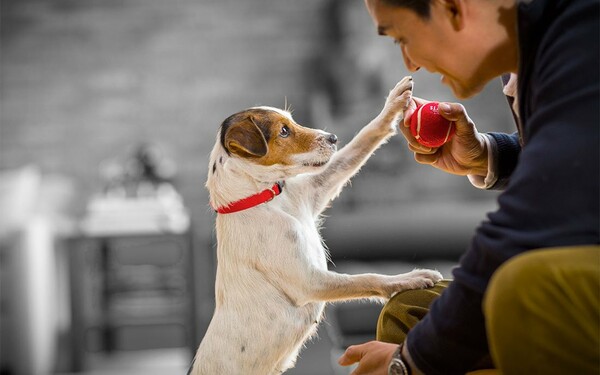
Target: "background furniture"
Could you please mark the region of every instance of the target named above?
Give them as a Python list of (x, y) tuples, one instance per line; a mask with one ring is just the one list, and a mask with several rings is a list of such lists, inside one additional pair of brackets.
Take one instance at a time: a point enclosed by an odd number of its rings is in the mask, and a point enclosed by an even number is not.
[(69, 252), (71, 280), (72, 320), (72, 367), (75, 372), (85, 368), (86, 356), (89, 351), (99, 351), (131, 350), (188, 346), (191, 354), (195, 352), (198, 339), (194, 328), (195, 310), (192, 267), (193, 261), (192, 232), (186, 231), (182, 233), (154, 233), (106, 235), (82, 235), (71, 240)]

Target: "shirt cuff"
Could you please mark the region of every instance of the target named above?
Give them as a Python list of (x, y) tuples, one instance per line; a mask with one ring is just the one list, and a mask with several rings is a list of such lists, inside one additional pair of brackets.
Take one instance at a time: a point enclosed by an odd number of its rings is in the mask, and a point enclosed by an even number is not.
[(480, 189), (489, 189), (498, 181), (498, 177), (495, 165), (495, 157), (492, 145), (493, 140), (486, 134), (482, 134), (485, 142), (488, 153), (488, 165), (487, 174), (485, 177), (478, 175), (467, 175), (468, 179), (473, 186)]

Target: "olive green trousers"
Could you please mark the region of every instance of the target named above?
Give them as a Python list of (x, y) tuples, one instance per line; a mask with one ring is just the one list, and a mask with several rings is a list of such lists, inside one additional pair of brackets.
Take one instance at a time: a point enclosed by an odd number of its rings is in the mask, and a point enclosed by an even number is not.
[[(509, 260), (496, 271), (491, 280), (484, 298), (483, 308), (485, 316), (487, 334), (492, 358), (498, 373), (507, 375), (514, 374), (600, 374), (600, 246), (581, 246), (577, 247), (546, 249), (526, 252)], [(377, 339), (381, 341), (399, 343), (405, 339), (408, 331), (428, 313), (430, 305), (451, 282), (445, 279), (429, 289), (405, 291), (394, 296), (384, 307), (378, 321)]]

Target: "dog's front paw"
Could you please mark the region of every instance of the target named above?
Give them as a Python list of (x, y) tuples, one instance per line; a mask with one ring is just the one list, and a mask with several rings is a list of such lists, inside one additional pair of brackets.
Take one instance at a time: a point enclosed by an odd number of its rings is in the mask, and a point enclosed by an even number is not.
[(412, 97), (413, 80), (411, 76), (407, 76), (400, 80), (396, 85), (389, 93), (381, 114), (384, 121), (394, 127), (393, 120), (397, 118), (402, 118), (403, 112), (407, 109)]
[(434, 286), (436, 282), (440, 281), (443, 277), (441, 273), (435, 270), (421, 269), (416, 269), (410, 272), (394, 276), (391, 276), (391, 283), (387, 285), (386, 292), (386, 296), (390, 298), (399, 292), (407, 290), (428, 288)]

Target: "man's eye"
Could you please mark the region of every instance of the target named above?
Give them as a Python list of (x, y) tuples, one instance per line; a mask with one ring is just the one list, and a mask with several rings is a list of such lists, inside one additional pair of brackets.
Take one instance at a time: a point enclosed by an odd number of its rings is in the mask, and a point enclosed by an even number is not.
[(281, 137), (285, 138), (289, 136), (290, 135), (290, 131), (288, 127), (287, 126), (283, 126), (281, 129), (280, 134)]

